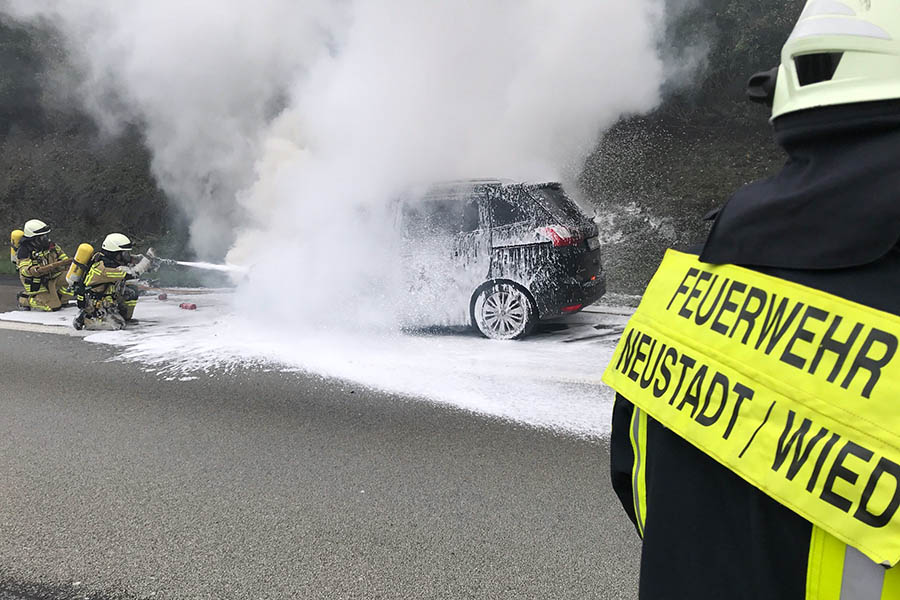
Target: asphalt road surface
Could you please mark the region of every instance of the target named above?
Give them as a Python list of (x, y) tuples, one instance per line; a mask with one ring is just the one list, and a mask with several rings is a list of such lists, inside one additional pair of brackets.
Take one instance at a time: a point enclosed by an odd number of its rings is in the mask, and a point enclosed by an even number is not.
[[(339, 381), (256, 370), (206, 376), (190, 381), (165, 381), (131, 364), (110, 361), (115, 351), (74, 337), (0, 329), (0, 598), (179, 598), (325, 598), (442, 598), (635, 599), (639, 544), (608, 483), (608, 446), (489, 419), (421, 401), (372, 392)], [(15, 288), (0, 280), (0, 306), (11, 306)]]

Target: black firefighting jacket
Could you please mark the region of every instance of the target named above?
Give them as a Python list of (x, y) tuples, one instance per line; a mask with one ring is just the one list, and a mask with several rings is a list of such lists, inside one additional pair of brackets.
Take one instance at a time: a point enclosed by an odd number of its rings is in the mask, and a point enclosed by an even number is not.
[[(776, 177), (742, 188), (722, 209), (705, 244), (695, 251), (703, 262), (740, 265), (900, 316), (900, 102), (886, 102), (817, 110), (785, 116), (775, 123), (776, 140), (788, 151), (789, 162)], [(829, 567), (812, 543), (817, 528), (649, 417), (645, 444), (637, 450), (630, 435), (634, 406), (618, 394), (614, 408), (611, 444), (611, 474), (613, 486), (628, 516), (636, 523), (633, 468), (637, 459), (645, 461), (643, 539), (640, 587), (641, 600), (683, 599), (700, 600), (814, 600), (900, 599), (900, 574), (870, 562), (850, 548)]]

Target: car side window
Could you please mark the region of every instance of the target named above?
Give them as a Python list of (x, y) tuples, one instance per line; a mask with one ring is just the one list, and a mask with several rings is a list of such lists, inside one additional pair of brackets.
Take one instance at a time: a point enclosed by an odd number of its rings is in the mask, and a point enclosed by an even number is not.
[(507, 190), (502, 194), (491, 199), (492, 215), (492, 225), (496, 227), (514, 224), (524, 222), (530, 222), (534, 220), (536, 216), (535, 208), (532, 200), (522, 193), (517, 193), (512, 190)]
[(467, 232), (465, 233), (476, 231), (480, 228), (479, 203), (475, 197), (466, 199), (464, 204), (463, 211), (462, 232)]
[(477, 199), (473, 197), (451, 196), (453, 197), (434, 197), (411, 201), (404, 206), (403, 213), (406, 229), (410, 231), (417, 230), (421, 233), (454, 234), (471, 232), (479, 229), (479, 211)]

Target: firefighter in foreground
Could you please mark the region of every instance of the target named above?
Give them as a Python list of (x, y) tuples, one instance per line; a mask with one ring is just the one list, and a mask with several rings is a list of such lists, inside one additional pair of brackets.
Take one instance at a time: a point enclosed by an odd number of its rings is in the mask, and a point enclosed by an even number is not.
[(807, 6), (782, 52), (781, 67), (751, 81), (751, 96), (770, 97), (775, 138), (789, 156), (781, 173), (738, 190), (719, 213), (704, 246), (696, 254), (668, 251), (626, 330), (603, 379), (616, 390), (610, 466), (614, 488), (643, 541), (640, 583), (641, 599), (900, 600), (900, 376), (900, 13), (900, 0), (812, 1)]
[(42, 221), (33, 218), (24, 224), (21, 236), (16, 235), (18, 231), (13, 232), (13, 246), (19, 237), (15, 263), (24, 289), (18, 296), (18, 307), (24, 310), (56, 311), (73, 299), (74, 295), (68, 287), (65, 278), (66, 271), (72, 261), (61, 248), (50, 239), (51, 228)]
[[(154, 266), (150, 259), (141, 255), (131, 256), (133, 246), (129, 238), (120, 233), (111, 233), (105, 238), (100, 251), (92, 256), (89, 263), (76, 263), (69, 274), (69, 279), (77, 291), (80, 312), (73, 322), (74, 329), (103, 330), (123, 330), (132, 319), (139, 295), (138, 289), (132, 283)], [(86, 249), (93, 250), (89, 245), (82, 245)]]

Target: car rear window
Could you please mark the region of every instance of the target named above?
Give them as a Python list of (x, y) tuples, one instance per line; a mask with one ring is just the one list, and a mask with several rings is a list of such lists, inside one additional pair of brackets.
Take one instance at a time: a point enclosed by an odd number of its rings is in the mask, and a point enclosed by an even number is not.
[(577, 205), (568, 198), (560, 187), (552, 186), (530, 188), (529, 192), (532, 197), (555, 218), (560, 220), (561, 224), (568, 225), (581, 225), (591, 220)]
[(523, 192), (520, 188), (507, 188), (501, 195), (491, 199), (492, 226), (502, 226), (525, 222), (535, 222), (539, 214), (537, 207)]

